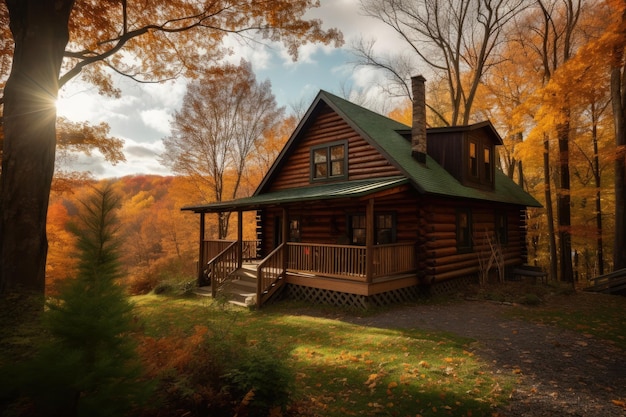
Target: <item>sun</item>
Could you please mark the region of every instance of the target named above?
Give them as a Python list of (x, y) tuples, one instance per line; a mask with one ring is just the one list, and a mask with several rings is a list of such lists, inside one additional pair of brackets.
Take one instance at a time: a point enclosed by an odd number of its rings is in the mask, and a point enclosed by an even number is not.
[(60, 95), (56, 101), (57, 116), (61, 116), (73, 121), (79, 121), (88, 119), (93, 112), (94, 100), (87, 94), (74, 94), (72, 95)]

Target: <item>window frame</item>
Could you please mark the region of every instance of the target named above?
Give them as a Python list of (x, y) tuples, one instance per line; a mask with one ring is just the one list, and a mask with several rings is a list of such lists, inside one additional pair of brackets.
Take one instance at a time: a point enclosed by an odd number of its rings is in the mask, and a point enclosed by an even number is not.
[[(495, 214), (494, 225), (495, 232), (497, 241), (500, 245), (504, 245), (508, 244), (509, 238), (509, 228), (508, 213), (504, 210), (496, 210)], [(503, 224), (501, 226), (501, 220), (504, 220)]]
[[(483, 180), (491, 184), (493, 182), (494, 170), (494, 164), (493, 147), (483, 144), (483, 159), (482, 163), (483, 167), (483, 174), (486, 176), (481, 180)], [(488, 152), (488, 160), (485, 160), (485, 152)]]
[(468, 171), (469, 177), (475, 180), (479, 180), (479, 151), (478, 153), (479, 146), (478, 141), (474, 140), (475, 139), (470, 139), (468, 145)]
[[(396, 243), (397, 239), (397, 216), (395, 212), (376, 212), (374, 215), (374, 224), (375, 244), (379, 245), (386, 244), (391, 244)], [(383, 216), (390, 216), (391, 226), (390, 228), (383, 228), (379, 227), (379, 218)], [(380, 234), (381, 230), (390, 230), (390, 236), (389, 234), (390, 241), (388, 242), (381, 243)]]
[(289, 242), (301, 242), (302, 228), (302, 221), (301, 216), (289, 216), (288, 227), (289, 227), (288, 238)]
[[(471, 209), (467, 208), (457, 208), (456, 213), (456, 238), (457, 252), (462, 253), (471, 252), (473, 249), (473, 243), (472, 239), (473, 229), (472, 213)], [(467, 225), (461, 228), (461, 216), (465, 214)], [(463, 239), (461, 232), (465, 229), (465, 236)]]
[[(348, 176), (348, 140), (340, 140), (332, 142), (314, 146), (310, 150), (310, 182), (317, 182), (332, 181), (346, 179)], [(326, 176), (316, 176), (316, 169), (318, 164), (315, 160), (315, 153), (321, 150), (325, 150)], [(341, 146), (343, 147), (343, 159), (332, 159), (332, 148), (336, 147)], [(339, 175), (332, 175), (333, 163), (341, 161), (343, 172)]]
[[(392, 244), (397, 242), (397, 213), (392, 211), (393, 212), (374, 212), (374, 234), (375, 238), (374, 245)], [(350, 245), (364, 246), (367, 240), (366, 229), (367, 231), (366, 214), (362, 212), (355, 212), (347, 215), (348, 235)], [(378, 238), (379, 232), (381, 230), (378, 226), (378, 216), (391, 216), (391, 242), (381, 243)], [(356, 243), (354, 240), (354, 229), (355, 231), (353, 220), (356, 216), (363, 219), (364, 227), (355, 228), (363, 231), (363, 243)], [(383, 228), (382, 230), (386, 230), (388, 228)]]

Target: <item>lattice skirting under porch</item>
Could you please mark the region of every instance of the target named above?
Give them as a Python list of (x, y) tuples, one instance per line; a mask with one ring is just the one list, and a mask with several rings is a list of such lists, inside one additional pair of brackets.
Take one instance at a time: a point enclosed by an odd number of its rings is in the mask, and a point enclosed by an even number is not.
[(423, 286), (414, 286), (395, 290), (369, 296), (353, 294), (292, 284), (288, 284), (282, 293), (280, 298), (286, 298), (318, 304), (323, 304), (362, 309), (416, 301), (421, 298), (427, 298), (431, 296), (443, 296), (451, 294), (458, 291), (467, 286), (476, 282), (476, 277), (465, 277)]
[(369, 307), (389, 305), (398, 303), (415, 301), (420, 295), (421, 291), (420, 287), (415, 286), (396, 290), (374, 295), (368, 296), (347, 293), (323, 289), (314, 288), (291, 284), (288, 284), (286, 290), (286, 297), (297, 300), (319, 304), (327, 304), (345, 307), (364, 309)]

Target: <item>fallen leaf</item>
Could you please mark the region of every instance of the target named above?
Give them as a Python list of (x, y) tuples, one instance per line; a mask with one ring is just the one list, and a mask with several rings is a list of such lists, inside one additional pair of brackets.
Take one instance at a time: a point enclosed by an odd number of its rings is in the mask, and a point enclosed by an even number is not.
[(619, 406), (626, 409), (626, 401), (620, 400), (611, 400), (611, 402), (615, 405)]

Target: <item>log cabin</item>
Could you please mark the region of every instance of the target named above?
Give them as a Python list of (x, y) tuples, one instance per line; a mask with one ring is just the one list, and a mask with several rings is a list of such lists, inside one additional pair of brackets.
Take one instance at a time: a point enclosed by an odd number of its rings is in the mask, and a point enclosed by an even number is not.
[[(230, 280), (235, 279), (245, 263), (253, 259), (252, 277), (256, 286), (252, 302), (260, 307), (279, 294), (310, 301), (362, 307), (412, 300), (424, 289), (446, 282), (474, 280), (524, 264), (526, 260), (526, 212), (529, 207), (541, 207), (538, 202), (497, 168), (497, 147), (503, 140), (489, 121), (463, 126), (426, 128), (425, 78), (412, 77), (413, 101), (413, 123), (407, 126), (324, 91), (320, 91), (253, 195), (231, 201), (182, 207), (200, 215), (200, 236), (198, 286), (207, 285), (210, 278), (213, 296)], [(238, 213), (238, 235), (236, 241), (213, 241), (205, 237), (205, 214)], [(248, 243), (242, 239), (242, 212), (255, 211), (257, 222), (257, 241)]]

